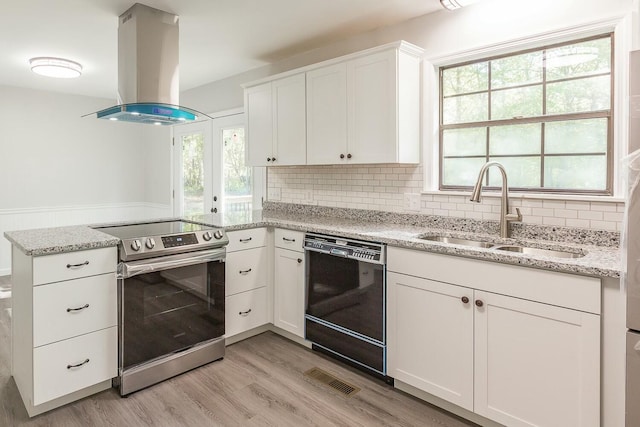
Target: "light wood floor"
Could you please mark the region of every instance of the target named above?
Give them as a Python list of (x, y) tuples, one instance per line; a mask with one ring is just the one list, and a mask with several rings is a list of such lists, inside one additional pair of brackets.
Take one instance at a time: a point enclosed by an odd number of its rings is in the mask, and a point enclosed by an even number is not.
[[(266, 333), (227, 347), (225, 359), (210, 364), (133, 394), (127, 398), (122, 398), (112, 389), (33, 418), (28, 418), (14, 382), (10, 375), (10, 318), (9, 314), (10, 298), (0, 299), (0, 426), (56, 426), (68, 427), (107, 426), (252, 426), (420, 426), (458, 427), (473, 425), (394, 389), (380, 382), (270, 332)], [(350, 398), (303, 376), (303, 372), (315, 366), (323, 369), (363, 389)], [(0, 285), (5, 286), (10, 282), (5, 278), (0, 278)]]

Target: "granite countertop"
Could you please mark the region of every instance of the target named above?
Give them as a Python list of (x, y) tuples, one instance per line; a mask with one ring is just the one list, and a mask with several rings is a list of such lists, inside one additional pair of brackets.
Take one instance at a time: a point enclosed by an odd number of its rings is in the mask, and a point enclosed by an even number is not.
[[(563, 272), (594, 276), (619, 278), (621, 271), (621, 253), (610, 233), (591, 233), (581, 242), (576, 242), (575, 234), (584, 235), (573, 230), (550, 230), (548, 235), (534, 228), (535, 233), (519, 230), (515, 238), (501, 240), (496, 232), (490, 232), (467, 221), (462, 228), (456, 220), (424, 224), (413, 220), (411, 216), (374, 216), (370, 213), (348, 217), (320, 215), (315, 212), (295, 210), (259, 210), (233, 213), (183, 217), (184, 220), (212, 226), (222, 227), (227, 231), (261, 227), (277, 227), (306, 232), (307, 231), (385, 243), (392, 246), (423, 250), (436, 253), (454, 255)], [(118, 245), (118, 239), (87, 226), (67, 227), (5, 232), (5, 237), (26, 254), (36, 256)], [(580, 258), (561, 258), (509, 252), (423, 240), (417, 237), (425, 234), (464, 238), (502, 244), (516, 244), (530, 247), (560, 250), (586, 254)], [(545, 239), (537, 238), (541, 234)]]

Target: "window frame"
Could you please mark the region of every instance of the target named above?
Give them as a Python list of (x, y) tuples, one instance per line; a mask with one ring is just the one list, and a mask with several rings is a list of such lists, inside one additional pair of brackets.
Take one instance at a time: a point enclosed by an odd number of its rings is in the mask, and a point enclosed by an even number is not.
[[(541, 159), (540, 184), (544, 184), (544, 161), (546, 157), (602, 155), (602, 152), (584, 153), (564, 153), (545, 155), (544, 150), (545, 134), (544, 129), (545, 123), (596, 118), (607, 119), (606, 164), (607, 172), (605, 189), (599, 190), (569, 189), (536, 187), (535, 188), (509, 187), (510, 191), (528, 194), (582, 196), (614, 196), (615, 172), (614, 164), (616, 151), (614, 146), (616, 122), (615, 108), (617, 100), (616, 93), (616, 51), (617, 47), (615, 30), (609, 28), (589, 35), (578, 34), (560, 41), (543, 44), (525, 48), (519, 47), (499, 54), (476, 57), (470, 60), (456, 62), (436, 67), (438, 103), (437, 118), (438, 152), (438, 191), (443, 192), (451, 191), (456, 192), (469, 191), (471, 186), (443, 184), (443, 164), (445, 159), (443, 147), (443, 139), (444, 131), (452, 129), (477, 128), (487, 128), (487, 149), (484, 156), (454, 156), (450, 158), (483, 158), (487, 161), (508, 158), (536, 157)], [(486, 90), (461, 94), (459, 96), (477, 93), (487, 93), (488, 113), (490, 118), (492, 93), (507, 90), (542, 85), (542, 114), (537, 116), (458, 123), (443, 125), (444, 113), (443, 74), (445, 70), (477, 63), (488, 62), (499, 59), (571, 45), (609, 37), (611, 46), (610, 57), (610, 72), (584, 76), (571, 77), (547, 81), (545, 71), (540, 82), (517, 85), (492, 90), (490, 72), (488, 76), (488, 86)], [(546, 115), (546, 92), (548, 84), (553, 83), (577, 80), (608, 75), (610, 79), (610, 88), (609, 109), (588, 112), (568, 113)], [(526, 124), (539, 123), (541, 127), (541, 153), (525, 155), (521, 154), (491, 156), (489, 149), (489, 129), (497, 126)], [(485, 189), (498, 191), (499, 187), (488, 186), (490, 176), (485, 176)]]

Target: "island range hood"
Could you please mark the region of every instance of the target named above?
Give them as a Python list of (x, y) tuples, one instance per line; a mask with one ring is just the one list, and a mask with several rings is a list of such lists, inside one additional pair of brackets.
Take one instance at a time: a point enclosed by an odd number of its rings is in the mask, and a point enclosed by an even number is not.
[(96, 112), (97, 118), (159, 125), (170, 125), (209, 117), (202, 113), (179, 105), (179, 16), (140, 4), (136, 3), (119, 17), (118, 36), (118, 105)]

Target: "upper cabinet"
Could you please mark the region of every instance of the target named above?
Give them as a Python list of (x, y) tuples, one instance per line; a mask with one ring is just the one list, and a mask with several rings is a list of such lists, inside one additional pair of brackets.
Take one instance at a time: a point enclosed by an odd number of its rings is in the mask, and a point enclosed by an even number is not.
[(245, 90), (245, 109), (247, 116), (248, 140), (248, 164), (255, 166), (286, 165), (296, 165), (305, 164), (306, 158), (306, 128), (305, 105), (305, 73), (299, 74), (250, 87)]
[[(254, 166), (304, 164), (316, 165), (331, 164), (420, 163), (420, 65), (421, 49), (404, 42), (398, 42), (310, 66), (292, 72), (297, 74), (245, 86), (245, 103), (249, 124), (249, 163)], [(293, 78), (302, 79), (303, 89), (290, 81), (289, 89), (278, 95), (275, 88)], [(267, 96), (272, 100), (270, 111), (263, 107), (267, 102)], [(292, 151), (287, 159), (283, 158), (285, 146)], [(306, 151), (306, 156), (301, 159), (299, 154)], [(306, 134), (300, 139), (301, 130)], [(304, 89), (306, 76), (306, 94)]]

